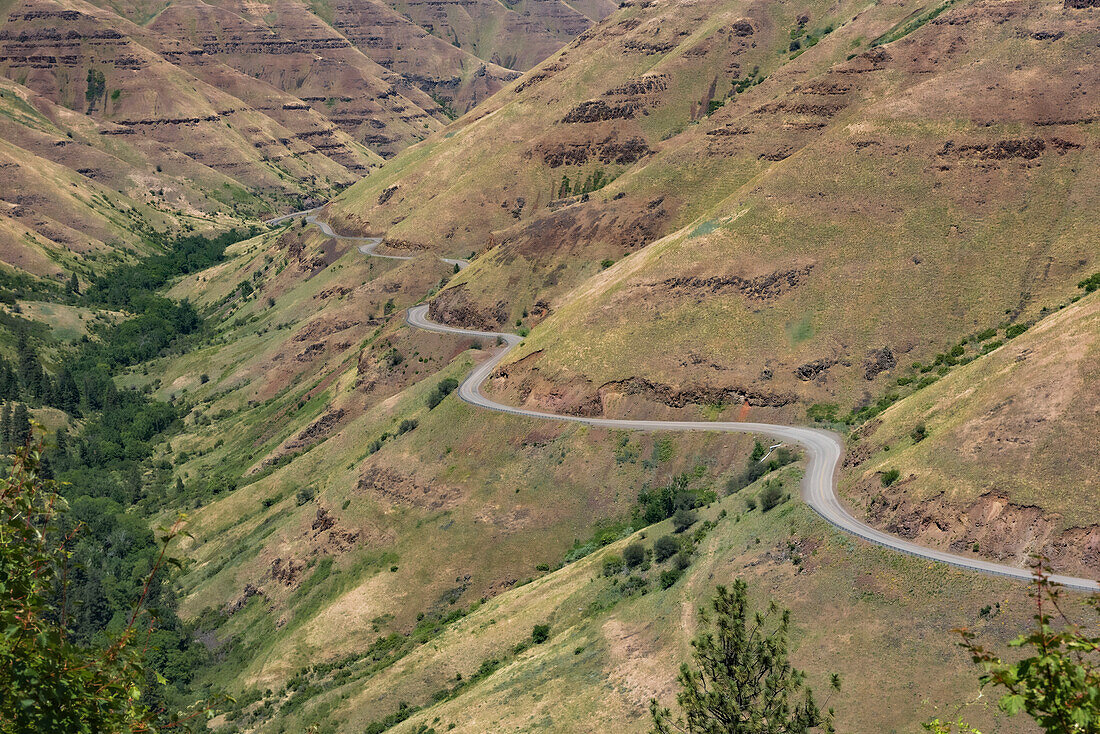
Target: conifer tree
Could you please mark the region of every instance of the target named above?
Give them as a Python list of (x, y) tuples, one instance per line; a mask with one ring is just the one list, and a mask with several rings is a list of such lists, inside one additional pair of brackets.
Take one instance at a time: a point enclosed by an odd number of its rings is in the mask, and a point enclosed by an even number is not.
[[(806, 734), (810, 732), (833, 732), (833, 712), (820, 710), (811, 691), (804, 684), (804, 674), (790, 665), (788, 655), (789, 612), (771, 603), (766, 612), (749, 613), (746, 583), (738, 579), (731, 590), (719, 585), (711, 604), (713, 616), (700, 609), (701, 632), (692, 642), (696, 669), (684, 663), (679, 676), (680, 692), (676, 698), (684, 716), (674, 720), (670, 711), (653, 700), (650, 707), (654, 725), (651, 734), (686, 732), (693, 734)], [(834, 674), (831, 679), (834, 690), (840, 687), (839, 677)]]
[(0, 410), (0, 453), (6, 456), (12, 453), (12, 447), (10, 439), (11, 435), (12, 417), (12, 412), (10, 404), (5, 402)]
[(12, 413), (9, 438), (11, 447), (14, 450), (27, 445), (31, 435), (31, 427), (28, 410), (24, 403), (17, 403)]

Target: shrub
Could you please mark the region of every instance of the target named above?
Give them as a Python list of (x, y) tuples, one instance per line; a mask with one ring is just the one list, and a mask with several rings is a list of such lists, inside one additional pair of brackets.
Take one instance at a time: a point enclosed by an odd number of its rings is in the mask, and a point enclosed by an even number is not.
[(697, 520), (697, 516), (695, 512), (682, 506), (673, 513), (672, 522), (677, 533), (683, 532), (692, 526)]
[(311, 487), (303, 487), (296, 493), (296, 501), (298, 506), (301, 506), (311, 501), (316, 495), (316, 490)]
[(887, 487), (896, 482), (900, 476), (900, 471), (897, 469), (890, 469), (881, 473), (880, 478), (883, 487)]
[(663, 562), (677, 553), (680, 547), (678, 540), (671, 535), (666, 535), (659, 538), (654, 542), (653, 549), (656, 561)]
[(668, 589), (682, 576), (683, 572), (682, 570), (674, 569), (669, 569), (661, 573), (659, 577), (659, 583), (662, 589)]
[(1029, 328), (1027, 324), (1014, 324), (1006, 328), (1005, 335), (1006, 339), (1012, 339), (1022, 334)]
[(616, 555), (611, 555), (604, 559), (603, 570), (603, 576), (612, 576), (616, 575), (622, 571), (624, 567), (624, 562), (622, 558)]
[(634, 542), (629, 545), (624, 549), (623, 556), (623, 560), (627, 567), (634, 567), (640, 565), (645, 559), (645, 551), (642, 543)]
[(427, 398), (427, 404), (429, 409), (433, 409), (448, 395), (458, 387), (458, 381), (454, 378), (445, 378), (439, 382), (429, 394)]
[(383, 361), (391, 368), (395, 367), (404, 361), (404, 356), (394, 348), (392, 348), (383, 355)]
[(614, 264), (614, 261), (610, 259), (603, 259), (600, 264), (602, 269), (606, 269), (610, 267)]
[(726, 493), (734, 493), (750, 485), (764, 475), (796, 461), (798, 456), (794, 451), (786, 447), (781, 447), (771, 453), (766, 463), (761, 461), (767, 453), (767, 449), (758, 442), (748, 460), (744, 469), (729, 479), (726, 484)]
[(418, 425), (418, 421), (415, 419), (403, 419), (398, 427), (398, 435), (402, 435), (415, 429)]
[(1078, 285), (1078, 288), (1082, 288), (1086, 293), (1090, 293), (1100, 289), (1100, 271), (1081, 281)]
[(785, 498), (781, 483), (769, 481), (765, 486), (760, 496), (762, 511), (766, 512), (780, 504)]
[(535, 644), (540, 644), (544, 642), (549, 638), (550, 628), (549, 624), (538, 624), (533, 627), (531, 637), (531, 641)]
[(927, 437), (927, 430), (924, 423), (920, 423), (914, 427), (910, 433), (910, 436), (914, 443), (918, 443)]

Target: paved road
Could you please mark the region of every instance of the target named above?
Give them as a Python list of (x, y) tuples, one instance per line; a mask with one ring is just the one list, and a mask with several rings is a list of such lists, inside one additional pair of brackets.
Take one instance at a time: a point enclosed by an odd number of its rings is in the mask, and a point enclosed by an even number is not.
[[(472, 330), (450, 327), (428, 320), (428, 305), (419, 305), (407, 310), (407, 321), (410, 326), (435, 332), (503, 340), (505, 346), (468, 375), (458, 389), (459, 397), (467, 403), (486, 409), (528, 417), (577, 423), (606, 428), (649, 431), (708, 431), (764, 434), (802, 446), (808, 457), (808, 463), (801, 487), (801, 497), (813, 510), (838, 529), (868, 541), (911, 555), (969, 570), (1026, 581), (1032, 578), (1029, 570), (927, 548), (874, 528), (856, 519), (842, 506), (836, 493), (840, 462), (843, 456), (843, 438), (832, 432), (809, 428), (745, 422), (656, 421), (592, 418), (528, 410), (495, 402), (481, 393), (481, 386), (508, 352), (523, 340), (516, 334)], [(327, 235), (338, 239), (366, 242), (358, 248), (364, 254), (395, 259), (412, 259), (406, 256), (380, 255), (374, 251), (382, 238), (351, 237), (336, 234), (327, 223), (317, 220), (314, 209), (285, 215), (265, 223), (274, 225), (291, 218), (305, 215), (308, 222), (315, 224)], [(1100, 592), (1100, 583), (1091, 579), (1054, 575), (1050, 579), (1067, 587), (1085, 591)], [(464, 260), (442, 259), (463, 269), (468, 263)]]
[[(427, 316), (428, 305), (419, 305), (408, 310), (407, 321), (411, 326), (436, 332), (503, 340), (506, 346), (472, 371), (458, 389), (459, 397), (466, 402), (486, 409), (529, 417), (578, 423), (605, 428), (650, 431), (713, 431), (763, 434), (802, 446), (808, 455), (808, 465), (801, 485), (801, 495), (810, 507), (835, 527), (864, 539), (905, 553), (967, 569), (1029, 581), (1032, 575), (1028, 570), (927, 548), (878, 530), (854, 518), (841, 504), (836, 493), (836, 479), (843, 452), (842, 438), (835, 433), (817, 429), (758, 423), (691, 421), (657, 421), (592, 418), (521, 409), (496, 402), (481, 394), (481, 386), (504, 356), (523, 339), (519, 335), (454, 328), (430, 321)], [(1069, 587), (1089, 591), (1100, 591), (1100, 584), (1093, 580), (1064, 576), (1053, 576), (1052, 580)]]
[[(358, 246), (359, 252), (366, 255), (395, 260), (412, 260), (413, 256), (402, 256), (377, 253), (376, 249), (383, 239), (379, 237), (346, 236), (336, 233), (328, 223), (317, 219), (316, 214), (321, 207), (290, 213), (263, 222), (269, 226), (276, 226), (291, 219), (304, 216), (306, 221), (319, 227), (324, 234), (334, 239), (365, 243)], [(445, 263), (463, 268), (469, 265), (468, 261), (462, 259), (440, 258)]]

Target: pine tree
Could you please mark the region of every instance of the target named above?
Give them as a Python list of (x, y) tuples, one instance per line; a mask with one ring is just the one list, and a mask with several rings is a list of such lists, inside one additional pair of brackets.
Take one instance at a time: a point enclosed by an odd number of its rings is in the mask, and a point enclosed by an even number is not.
[(0, 409), (0, 453), (7, 455), (12, 454), (12, 446), (10, 441), (12, 420), (12, 413), (10, 404), (5, 402), (2, 409)]
[(0, 358), (0, 400), (8, 400), (18, 398), (18, 382), (15, 373), (6, 359)]
[[(652, 699), (650, 708), (654, 726), (650, 734), (671, 734), (676, 731), (697, 734), (805, 734), (810, 731), (833, 732), (833, 712), (820, 710), (811, 692), (804, 684), (804, 674), (790, 665), (788, 658), (789, 612), (771, 604), (766, 612), (749, 613), (746, 583), (737, 579), (731, 591), (720, 585), (712, 602), (713, 618), (700, 609), (700, 633), (692, 643), (697, 670), (684, 663), (679, 676), (680, 692), (676, 698), (685, 717), (674, 721), (670, 712)], [(839, 677), (834, 674), (831, 679), (834, 690), (840, 687)]]
[(28, 410), (24, 403), (17, 403), (12, 414), (10, 429), (10, 443), (14, 450), (27, 445), (31, 435), (31, 427)]
[(58, 466), (59, 470), (64, 471), (68, 465), (68, 436), (65, 428), (59, 427), (55, 433), (53, 455), (55, 458), (55, 462)]
[(68, 292), (75, 294), (79, 294), (79, 283), (78, 278), (75, 272), (72, 274), (68, 284)]
[(79, 413), (80, 393), (76, 382), (69, 370), (65, 370), (58, 376), (56, 389), (57, 393), (56, 406), (68, 414), (75, 417), (79, 417)]
[(20, 330), (17, 340), (17, 365), (19, 381), (26, 395), (33, 395), (40, 394), (40, 380), (42, 369), (36, 353), (30, 345), (25, 332)]

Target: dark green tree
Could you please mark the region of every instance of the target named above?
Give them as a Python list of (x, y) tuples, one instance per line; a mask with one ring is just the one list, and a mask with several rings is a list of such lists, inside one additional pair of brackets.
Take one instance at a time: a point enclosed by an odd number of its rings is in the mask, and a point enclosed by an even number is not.
[[(676, 699), (683, 714), (674, 719), (669, 709), (652, 700), (650, 706), (653, 723), (652, 734), (687, 732), (694, 734), (802, 734), (833, 731), (833, 710), (821, 711), (804, 680), (804, 674), (790, 665), (788, 657), (789, 612), (770, 602), (767, 610), (750, 616), (746, 584), (738, 578), (731, 589), (719, 585), (711, 604), (712, 614), (700, 609), (700, 633), (692, 642), (695, 667), (683, 663), (679, 676), (680, 691)], [(833, 689), (839, 689), (839, 676), (832, 675)]]
[(79, 417), (80, 392), (75, 379), (69, 370), (63, 370), (58, 376), (56, 383), (56, 398), (53, 405), (74, 417)]
[(634, 542), (627, 546), (623, 552), (623, 560), (628, 567), (632, 567), (640, 565), (645, 559), (645, 551), (642, 543)]
[(697, 516), (694, 511), (685, 507), (679, 507), (672, 516), (673, 525), (676, 532), (683, 532), (692, 526), (697, 520)]
[(75, 272), (72, 274), (67, 287), (69, 292), (75, 294), (79, 294), (79, 282), (78, 277)]
[(18, 378), (24, 395), (28, 397), (37, 397), (41, 395), (42, 368), (37, 354), (29, 342), (25, 332), (19, 331), (16, 345)]
[(680, 543), (677, 539), (670, 535), (666, 535), (657, 539), (654, 543), (653, 549), (655, 561), (663, 562), (677, 553), (680, 549)]
[(9, 438), (10, 443), (13, 452), (20, 447), (27, 445), (31, 435), (31, 427), (28, 410), (25, 404), (21, 403), (17, 403), (13, 411), (11, 420)]
[(11, 439), (12, 411), (10, 403), (5, 402), (2, 409), (0, 409), (0, 453), (6, 456), (12, 452)]
[(100, 71), (89, 67), (86, 80), (87, 83), (85, 96), (90, 108), (94, 102), (104, 95), (106, 90), (105, 75)]

